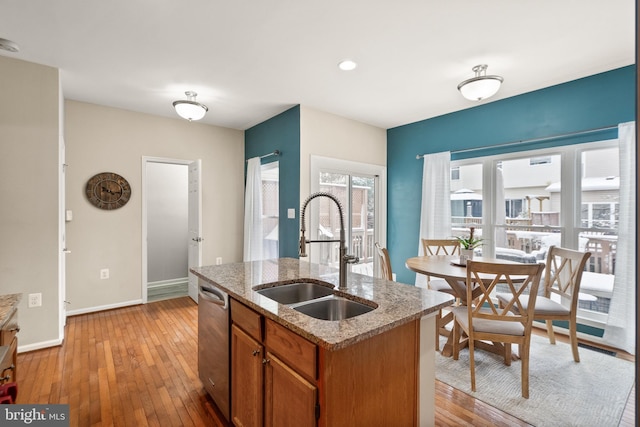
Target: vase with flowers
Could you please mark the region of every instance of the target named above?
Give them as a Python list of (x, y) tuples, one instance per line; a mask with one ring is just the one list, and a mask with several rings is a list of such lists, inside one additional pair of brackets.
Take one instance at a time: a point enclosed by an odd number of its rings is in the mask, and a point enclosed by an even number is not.
[(474, 236), (475, 231), (475, 227), (470, 227), (470, 233), (468, 237), (456, 236), (456, 238), (460, 244), (460, 258), (459, 263), (466, 266), (467, 260), (472, 260), (475, 248), (481, 245), (482, 239)]

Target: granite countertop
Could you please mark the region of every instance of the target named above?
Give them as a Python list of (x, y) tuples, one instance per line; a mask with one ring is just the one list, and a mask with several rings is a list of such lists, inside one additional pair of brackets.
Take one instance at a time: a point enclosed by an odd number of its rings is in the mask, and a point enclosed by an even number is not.
[(13, 309), (17, 306), (21, 299), (22, 294), (8, 294), (0, 295), (0, 330), (4, 325), (7, 320), (13, 311)]
[(453, 303), (453, 297), (443, 293), (394, 282), (353, 273), (347, 273), (348, 288), (345, 292), (356, 298), (374, 302), (379, 307), (369, 312), (346, 320), (329, 321), (312, 318), (255, 292), (253, 287), (278, 282), (295, 282), (305, 279), (320, 280), (334, 285), (338, 284), (338, 269), (306, 262), (291, 258), (281, 258), (269, 260), (198, 267), (190, 270), (198, 277), (226, 291), (230, 296), (252, 308), (258, 312), (324, 348), (331, 350), (337, 350), (379, 334), (411, 321), (436, 312)]

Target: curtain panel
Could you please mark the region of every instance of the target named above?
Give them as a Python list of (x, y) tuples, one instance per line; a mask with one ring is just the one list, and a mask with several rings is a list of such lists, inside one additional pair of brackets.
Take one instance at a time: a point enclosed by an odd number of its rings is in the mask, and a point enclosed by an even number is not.
[[(420, 223), (420, 230), (418, 241), (418, 252), (420, 256), (424, 255), (422, 246), (421, 239), (442, 239), (451, 237), (451, 216), (450, 185), (450, 151), (424, 155), (422, 187), (422, 197)], [(426, 276), (417, 273), (415, 285), (423, 288), (427, 287)]]
[(244, 254), (243, 259), (245, 262), (250, 261), (263, 260), (263, 238), (262, 215), (262, 189), (261, 162), (259, 157), (255, 157), (248, 160), (245, 194), (244, 233)]
[(636, 338), (636, 256), (636, 221), (637, 217), (636, 202), (636, 139), (635, 121), (619, 124), (618, 132), (620, 167), (619, 207), (619, 222), (618, 226), (619, 234), (616, 250), (616, 262), (613, 295), (611, 299), (607, 323), (603, 337), (605, 343), (614, 347), (622, 349), (631, 354), (635, 354)]

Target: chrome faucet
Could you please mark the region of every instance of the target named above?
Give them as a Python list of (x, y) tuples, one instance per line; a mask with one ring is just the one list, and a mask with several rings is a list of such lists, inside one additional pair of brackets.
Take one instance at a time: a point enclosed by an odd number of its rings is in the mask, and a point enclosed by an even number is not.
[[(301, 211), (301, 233), (299, 251), (299, 257), (306, 257), (306, 244), (315, 243), (340, 242), (339, 256), (340, 260), (339, 269), (339, 285), (338, 289), (343, 290), (347, 288), (346, 279), (346, 264), (359, 263), (359, 258), (352, 255), (347, 255), (346, 250), (345, 235), (344, 218), (342, 206), (339, 200), (332, 194), (324, 192), (318, 192), (310, 195), (303, 204)], [(307, 240), (305, 237), (305, 214), (307, 206), (311, 200), (318, 197), (326, 197), (334, 201), (338, 208), (340, 219), (340, 240)]]

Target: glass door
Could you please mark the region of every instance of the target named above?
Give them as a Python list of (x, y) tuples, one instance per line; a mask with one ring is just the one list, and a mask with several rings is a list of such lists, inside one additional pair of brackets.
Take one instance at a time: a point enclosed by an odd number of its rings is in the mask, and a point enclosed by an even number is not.
[[(356, 256), (360, 259), (360, 263), (349, 265), (351, 271), (372, 276), (374, 272), (374, 246), (376, 177), (345, 174), (346, 173), (321, 172), (319, 178), (319, 191), (332, 194), (341, 202), (343, 209), (347, 253)], [(318, 240), (340, 240), (340, 218), (338, 208), (329, 198), (319, 198), (315, 209), (318, 209)], [(328, 243), (319, 245), (318, 263), (339, 267), (339, 243)]]
[[(385, 169), (379, 166), (354, 163), (323, 158), (311, 169), (315, 180), (311, 184), (311, 192), (324, 192), (334, 195), (342, 205), (343, 209), (347, 254), (359, 257), (359, 264), (348, 264), (349, 272), (375, 276), (378, 268), (375, 253), (375, 243), (386, 244), (380, 225), (384, 223), (380, 217), (383, 190), (380, 183), (384, 183)], [(319, 197), (312, 201), (309, 207), (310, 213), (310, 234), (315, 240), (340, 240), (340, 219), (338, 208), (329, 198)], [(339, 268), (339, 242), (328, 242), (309, 245), (310, 261)]]

